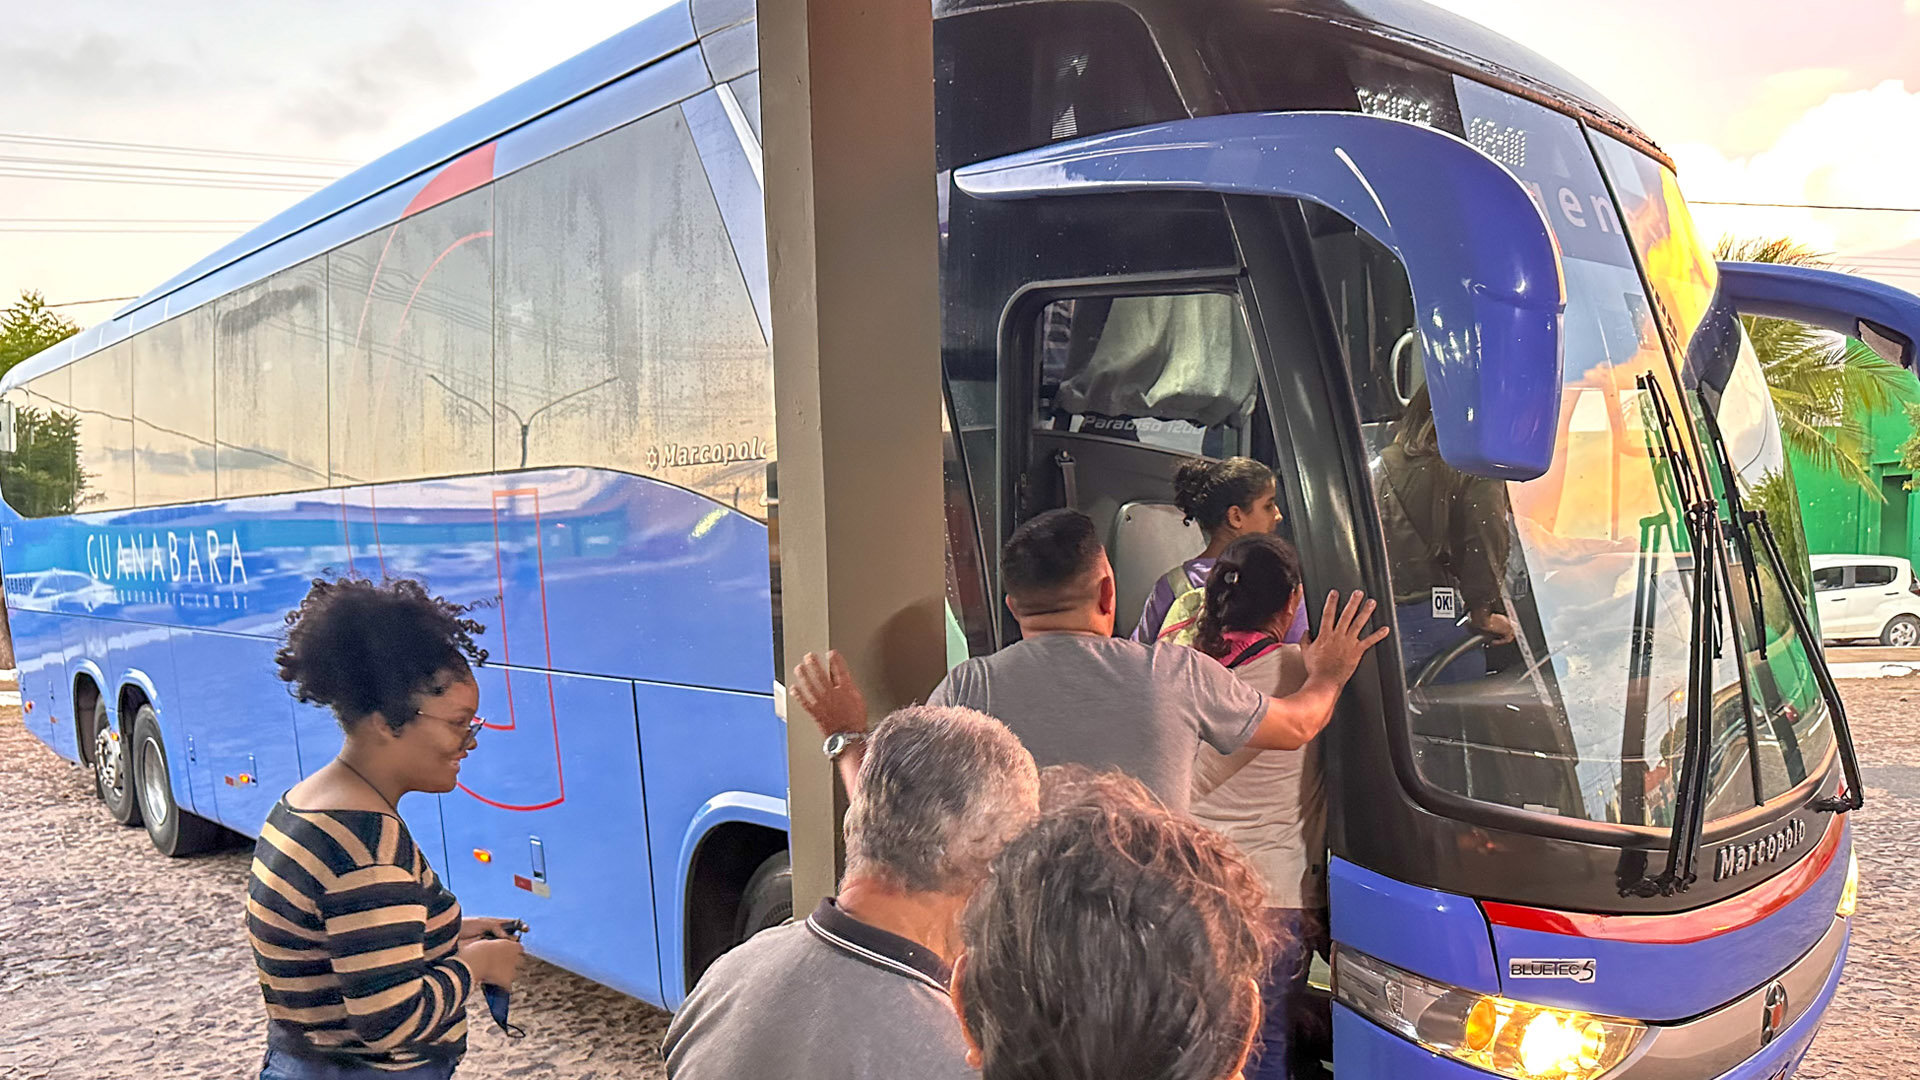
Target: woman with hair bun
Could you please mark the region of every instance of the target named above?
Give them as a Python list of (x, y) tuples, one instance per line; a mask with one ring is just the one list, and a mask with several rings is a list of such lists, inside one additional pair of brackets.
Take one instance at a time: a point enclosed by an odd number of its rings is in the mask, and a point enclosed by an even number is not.
[(467, 1003), (480, 986), (510, 987), (521, 958), (517, 922), (463, 917), (457, 900), (427, 863), (396, 808), (405, 793), (451, 791), (481, 725), (472, 666), (486, 660), (472, 640), (482, 627), (464, 617), (468, 609), (431, 595), (416, 581), (315, 580), (301, 606), (287, 616), (287, 641), (276, 655), (280, 675), (302, 702), (329, 706), (346, 734), (338, 757), (289, 790), (268, 814), (257, 844), (248, 889), (247, 926), (269, 1019), (268, 1049), (261, 1080), (345, 1080), (363, 1077), (445, 1080), (465, 1053)]
[[(1195, 458), (1178, 467), (1174, 481), (1174, 502), (1189, 522), (1198, 523), (1208, 540), (1201, 554), (1168, 571), (1157, 581), (1146, 602), (1131, 639), (1151, 645), (1166, 631), (1170, 614), (1183, 598), (1190, 600), (1173, 621), (1186, 622), (1188, 606), (1197, 606), (1197, 591), (1204, 586), (1217, 558), (1240, 536), (1272, 534), (1281, 520), (1275, 475), (1266, 465), (1247, 457), (1234, 457), (1220, 460)], [(1303, 605), (1295, 624), (1289, 628), (1285, 641), (1298, 642), (1306, 630), (1306, 614)]]

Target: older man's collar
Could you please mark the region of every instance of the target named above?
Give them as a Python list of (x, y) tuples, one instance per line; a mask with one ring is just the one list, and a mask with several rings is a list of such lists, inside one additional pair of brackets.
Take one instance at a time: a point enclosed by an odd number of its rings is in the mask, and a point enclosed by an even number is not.
[(823, 900), (807, 921), (808, 930), (830, 945), (874, 965), (923, 982), (945, 994), (951, 977), (951, 969), (939, 956), (925, 946), (858, 920), (840, 909), (833, 898)]

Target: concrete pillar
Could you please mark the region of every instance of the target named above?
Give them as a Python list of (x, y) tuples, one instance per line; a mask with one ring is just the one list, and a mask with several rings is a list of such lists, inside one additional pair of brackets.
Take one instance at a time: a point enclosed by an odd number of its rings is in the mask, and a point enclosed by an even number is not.
[[(779, 482), (777, 546), (785, 664), (833, 645), (846, 655), (877, 717), (926, 693), (944, 673), (944, 547), (931, 5), (924, 0), (761, 0), (758, 16)], [(789, 786), (795, 910), (802, 914), (835, 888), (840, 858), (835, 782), (813, 723), (792, 700), (788, 712)]]

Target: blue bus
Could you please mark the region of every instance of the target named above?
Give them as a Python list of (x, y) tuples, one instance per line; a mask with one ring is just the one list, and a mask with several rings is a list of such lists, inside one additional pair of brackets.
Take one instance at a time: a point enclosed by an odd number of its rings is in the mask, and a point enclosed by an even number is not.
[[(1659, 148), (1592, 88), (1484, 29), (1409, 0), (937, 0), (935, 21), (950, 655), (992, 651), (1018, 634), (1000, 606), (996, 549), (1019, 521), (1055, 506), (1080, 507), (1105, 529), (1125, 613), (1202, 542), (1171, 505), (1172, 472), (1190, 456), (1250, 455), (1271, 465), (1310, 582), (1391, 598), (1396, 634), (1360, 668), (1326, 736), (1335, 1069), (1346, 1076), (1784, 1077), (1807, 1049), (1844, 967), (1855, 880), (1846, 815), (1861, 791), (1841, 704), (1818, 648), (1792, 480), (1742, 314), (1794, 317), (1854, 335), (1911, 367), (1920, 300), (1840, 275), (1713, 263)], [(409, 575), (482, 610), (486, 730), (454, 793), (404, 802), (411, 826), (465, 905), (538, 923), (535, 955), (671, 1009), (724, 949), (789, 914), (772, 397), (755, 12), (747, 0), (687, 0), (340, 180), (0, 381), (0, 552), (29, 728), (58, 753), (91, 766), (108, 813), (181, 856), (227, 829), (252, 835), (277, 795), (336, 752), (331, 716), (292, 702), (271, 663), (283, 617), (317, 574)]]

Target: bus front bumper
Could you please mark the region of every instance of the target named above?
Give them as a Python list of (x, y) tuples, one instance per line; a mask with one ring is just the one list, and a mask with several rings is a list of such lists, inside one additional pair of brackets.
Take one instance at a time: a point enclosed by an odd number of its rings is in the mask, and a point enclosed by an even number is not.
[[(1850, 937), (1850, 920), (1836, 917), (1823, 939), (1774, 980), (1709, 1013), (1682, 1023), (1653, 1025), (1630, 1058), (1606, 1076), (1605, 1080), (1778, 1080), (1792, 1075), (1815, 1035), (1840, 983)], [(1338, 1075), (1350, 1077), (1394, 1076), (1424, 1080), (1483, 1080), (1491, 1074), (1427, 1050), (1400, 1037), (1336, 1002), (1334, 1008), (1335, 1065)], [(1771, 1039), (1766, 1038), (1770, 995), (1777, 1004), (1783, 992), (1787, 1004)]]

